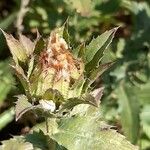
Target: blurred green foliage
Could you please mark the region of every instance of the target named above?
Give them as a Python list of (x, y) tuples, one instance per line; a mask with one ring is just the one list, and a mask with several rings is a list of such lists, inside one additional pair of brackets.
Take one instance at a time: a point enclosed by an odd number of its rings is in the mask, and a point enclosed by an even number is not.
[[(141, 149), (145, 150), (150, 148), (150, 80), (150, 33), (149, 35), (150, 27), (150, 0), (81, 0), (31, 0), (27, 6), (28, 10), (23, 17), (23, 23), (22, 21), (23, 28), (22, 32), (28, 36), (34, 37), (36, 33), (36, 29), (38, 28), (39, 32), (47, 36), (51, 30), (62, 25), (68, 17), (69, 21), (69, 29), (71, 36), (71, 42), (74, 47), (79, 43), (88, 42), (91, 38), (95, 37), (106, 30), (120, 25), (120, 27), (116, 34), (115, 38), (108, 50), (109, 51), (108, 55), (104, 58), (103, 63), (114, 60), (117, 60), (111, 69), (104, 74), (102, 79), (98, 80), (93, 86), (95, 87), (98, 85), (103, 83), (105, 86), (105, 92), (101, 104), (101, 108), (105, 119), (116, 126), (119, 131), (124, 134), (134, 144), (140, 145)], [(15, 80), (9, 67), (9, 52), (3, 39), (2, 33), (0, 33), (0, 90), (0, 107), (1, 113), (5, 104), (12, 108), (12, 103), (7, 102), (9, 95), (16, 92), (13, 87)], [(16, 34), (18, 30), (16, 23), (21, 7), (21, 0), (0, 0), (0, 28), (6, 31)], [(6, 124), (10, 122), (11, 114), (9, 120), (5, 119)], [(0, 115), (0, 124), (2, 119), (3, 115)], [(17, 88), (21, 90), (19, 84)], [(4, 110), (9, 113), (11, 111)]]

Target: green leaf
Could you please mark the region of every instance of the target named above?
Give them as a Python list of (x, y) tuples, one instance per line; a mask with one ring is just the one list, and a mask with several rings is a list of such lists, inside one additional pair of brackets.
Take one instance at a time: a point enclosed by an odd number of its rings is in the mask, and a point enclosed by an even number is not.
[(14, 113), (14, 108), (13, 107), (5, 111), (1, 114), (0, 115), (0, 130), (1, 130), (9, 123), (14, 119), (15, 111)]
[(84, 61), (85, 48), (85, 43), (80, 44), (76, 49), (75, 47), (72, 51), (73, 55), (77, 58), (82, 58)]
[(113, 62), (107, 62), (109, 63), (99, 65), (99, 67), (94, 70), (90, 72), (86, 75), (87, 79), (85, 82), (83, 90), (86, 91), (91, 85), (91, 83), (92, 85), (94, 81), (95, 83), (96, 79), (97, 79), (108, 69), (115, 63)]
[(112, 40), (114, 37), (114, 35), (118, 28), (114, 28), (114, 29), (107, 31), (102, 34), (95, 39), (92, 40), (88, 46), (86, 46), (85, 55), (86, 64), (85, 68), (88, 73), (89, 71), (95, 69), (98, 65), (99, 67), (99, 63), (102, 59), (105, 54), (105, 51), (109, 45), (112, 41)]
[(119, 81), (125, 78), (126, 76), (126, 72), (128, 64), (127, 63), (125, 64), (118, 64), (118, 68), (117, 66), (112, 72), (111, 70), (110, 75), (115, 77), (117, 82), (118, 81)]
[(90, 95), (94, 98), (94, 104), (98, 107), (100, 103), (100, 101), (102, 97), (104, 89), (104, 87), (99, 87), (101, 88), (94, 89), (91, 93), (90, 91)]
[(108, 69), (115, 63), (113, 62), (109, 62), (105, 64), (102, 64), (97, 68), (91, 72), (89, 73), (91, 74), (87, 75), (90, 83), (89, 82), (90, 86), (94, 81), (97, 81), (95, 80), (99, 77)]
[(33, 133), (31, 134), (26, 135), (25, 137), (26, 141), (32, 143), (34, 147), (34, 149), (39, 148), (41, 150), (66, 150), (66, 148), (65, 148), (57, 143), (57, 142), (49, 138), (49, 136), (44, 134), (41, 130), (38, 132), (33, 131)]
[(149, 124), (150, 124), (150, 116), (149, 118), (150, 112), (150, 104), (145, 104), (147, 105), (144, 105), (141, 111), (140, 118), (141, 116), (141, 121), (146, 123)]
[[(49, 132), (48, 133), (50, 135), (57, 132), (58, 130), (57, 118), (49, 118), (51, 117), (47, 118), (48, 125), (47, 123), (48, 127), (49, 131), (48, 129)], [(32, 127), (33, 131), (39, 132), (40, 130), (44, 132), (44, 134), (48, 134), (47, 133), (47, 131), (45, 122), (41, 122), (43, 123), (36, 124), (33, 128)]]
[[(7, 29), (8, 31), (8, 27), (9, 28), (14, 21), (16, 17), (17, 13), (15, 12), (11, 13), (9, 14), (11, 15), (9, 15), (2, 20), (1, 20), (0, 24), (0, 28), (4, 30), (6, 30)], [(0, 44), (1, 46), (0, 51), (0, 55), (6, 48), (5, 40), (1, 32), (0, 33)]]
[(39, 132), (34, 132), (31, 134), (26, 135), (25, 137), (21, 136), (16, 136), (8, 140), (4, 141), (2, 141), (2, 145), (0, 146), (0, 150), (67, 150), (66, 148), (60, 145), (55, 141), (52, 139), (48, 137), (50, 136), (44, 135), (45, 134), (41, 131)]
[(49, 88), (50, 89), (46, 90), (44, 94), (42, 95), (42, 99), (49, 100), (53, 100), (55, 102), (60, 102), (64, 101), (64, 99), (62, 95), (59, 91), (55, 89)]
[(147, 136), (150, 140), (150, 116), (149, 118), (150, 114), (150, 105), (145, 105), (142, 110), (141, 114), (140, 115), (141, 123), (143, 130), (143, 131)]
[(24, 89), (27, 96), (30, 97), (29, 83), (29, 81), (26, 76), (23, 69), (18, 65), (17, 64), (14, 66), (11, 67), (14, 69), (16, 75), (19, 79)]
[(8, 17), (7, 15), (7, 19), (6, 17), (2, 22), (1, 20), (0, 27), (0, 28), (4, 29), (4, 30), (8, 28), (14, 21), (14, 20), (16, 17), (17, 13), (15, 12), (11, 13)]
[(82, 91), (85, 81), (82, 77), (80, 78), (73, 84), (68, 93), (68, 99), (71, 98), (75, 98), (73, 97), (77, 98), (80, 98), (82, 94)]
[(34, 68), (34, 63), (35, 59), (34, 56), (31, 56), (31, 57), (28, 64), (28, 70), (27, 75), (28, 79), (29, 79), (32, 72)]
[(56, 120), (56, 118), (48, 118), (48, 125), (49, 131), (47, 134), (45, 122), (38, 124), (37, 125), (33, 127), (33, 131), (34, 130), (32, 134), (30, 134), (25, 137), (27, 141), (33, 144), (34, 148), (36, 148), (37, 147), (42, 149), (43, 150), (48, 150), (46, 149), (53, 150), (67, 150), (66, 148), (60, 145), (55, 141), (48, 136), (48, 135), (52, 135), (50, 134), (57, 132), (57, 125), (58, 127)]
[(87, 17), (91, 15), (93, 4), (91, 0), (67, 0), (69, 1), (64, 1), (69, 4), (75, 9), (76, 9), (77, 12), (81, 14), (81, 16), (87, 16)]
[(147, 136), (150, 140), (150, 124), (145, 123), (141, 126), (143, 127), (143, 131)]
[(146, 2), (137, 3), (139, 2), (133, 1), (124, 0), (122, 3), (122, 6), (126, 8), (136, 15), (142, 11), (144, 11), (145, 10), (150, 17), (150, 13), (149, 6)]
[(149, 150), (150, 148), (150, 144), (149, 139), (141, 139), (141, 150)]
[(3, 100), (6, 100), (4, 99), (8, 96), (7, 95), (12, 88), (15, 82), (11, 72), (10, 69), (9, 62), (7, 59), (6, 61), (0, 62), (0, 106)]
[[(126, 140), (124, 136), (121, 135), (115, 131), (110, 129), (110, 127), (100, 120), (100, 114), (99, 109), (90, 106), (83, 114), (79, 113), (79, 114), (68, 118), (64, 118), (59, 121), (58, 124), (58, 132), (52, 135), (52, 138), (58, 142), (58, 144), (62, 145), (68, 149), (69, 150), (98, 150), (102, 149), (117, 150), (136, 150), (137, 148), (131, 144)], [(79, 104), (78, 109), (80, 106)]]
[(17, 97), (18, 99), (16, 103), (15, 109), (16, 115), (16, 121), (25, 113), (31, 109), (32, 109), (32, 104), (28, 102), (28, 100), (26, 96), (24, 95), (18, 95)]
[(45, 134), (40, 130), (39, 132), (32, 131), (34, 132), (31, 134), (26, 135), (25, 138), (27, 142), (32, 143), (34, 147), (37, 147), (41, 149), (42, 150), (48, 150), (49, 148), (48, 141), (49, 137), (47, 135), (43, 135)]
[(69, 23), (69, 18), (67, 18), (67, 19), (61, 27), (55, 29), (55, 33), (57, 33), (60, 37), (64, 39), (69, 47), (70, 47), (70, 37), (68, 29)]
[(26, 54), (29, 56), (32, 55), (35, 47), (35, 45), (30, 39), (25, 36), (21, 34), (19, 36), (19, 40), (22, 45), (23, 45), (26, 50)]
[(63, 37), (68, 45), (70, 46), (70, 37), (68, 29), (69, 24), (68, 26), (69, 22), (69, 20), (68, 18), (64, 24)]
[(45, 43), (43, 39), (39, 34), (38, 32), (37, 35), (38, 33), (37, 38), (35, 42), (35, 46), (34, 50), (35, 54), (40, 54), (40, 52), (44, 50), (45, 46)]
[(143, 84), (138, 88), (136, 90), (137, 95), (139, 99), (139, 101), (141, 105), (150, 104), (150, 99), (149, 101), (150, 95), (150, 91), (149, 93), (150, 89), (150, 80), (145, 84)]
[[(93, 91), (89, 93), (81, 95), (82, 94), (80, 94), (83, 87), (84, 86), (79, 84), (78, 86), (82, 86), (78, 88), (79, 91), (71, 91), (72, 93), (72, 98), (67, 99), (67, 100), (62, 106), (60, 110), (61, 111), (65, 109), (69, 109), (68, 110), (73, 108), (75, 106), (81, 104), (88, 104), (98, 107), (100, 103), (100, 100), (103, 94), (103, 88), (100, 88), (96, 89)], [(77, 93), (79, 92), (79, 94)], [(74, 94), (74, 98), (73, 96)]]
[(2, 150), (34, 150), (32, 144), (28, 142), (25, 142), (24, 138), (21, 136), (16, 137), (18, 136), (15, 137), (9, 140), (3, 141), (2, 142), (2, 146), (0, 148)]
[(90, 102), (83, 99), (80, 99), (76, 97), (68, 99), (67, 100), (63, 105), (62, 105), (60, 110), (58, 111), (61, 112), (64, 110), (69, 110), (76, 106), (76, 105), (83, 104), (92, 104)]
[(28, 59), (27, 58), (26, 50), (22, 44), (11, 35), (10, 35), (6, 33), (1, 29), (1, 30), (3, 33), (6, 39), (7, 43), (8, 46), (12, 54), (13, 58), (16, 63), (17, 64), (18, 64), (18, 60), (22, 62), (24, 62)]
[(139, 121), (139, 115), (140, 111), (139, 108), (139, 104), (138, 97), (137, 97), (135, 92), (134, 91), (134, 87), (131, 86), (122, 82), (121, 83), (117, 89), (116, 90), (116, 95), (118, 96), (119, 102), (118, 101), (121, 115), (120, 117), (124, 133), (131, 142), (135, 144), (137, 142), (139, 135), (139, 126), (140, 128)]
[[(2, 19), (1, 21), (0, 19), (0, 28), (2, 28), (4, 30), (8, 29), (12, 23), (13, 23), (15, 18), (16, 18), (17, 13), (15, 12), (12, 13), (8, 16), (7, 17)], [(4, 51), (2, 50), (5, 50), (6, 47), (5, 44), (6, 46), (4, 38), (1, 32), (0, 33), (0, 42), (1, 48), (0, 49), (0, 53)]]

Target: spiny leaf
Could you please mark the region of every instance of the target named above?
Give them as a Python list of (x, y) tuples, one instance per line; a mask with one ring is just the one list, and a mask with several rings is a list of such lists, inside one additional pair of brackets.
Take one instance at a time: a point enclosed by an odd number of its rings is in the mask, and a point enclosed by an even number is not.
[(47, 119), (48, 121), (48, 126), (49, 132), (47, 133), (45, 126), (45, 122), (38, 124), (37, 125), (33, 127), (33, 133), (26, 136), (26, 141), (30, 142), (32, 143), (34, 147), (42, 148), (42, 150), (44, 150), (44, 148), (46, 148), (50, 150), (67, 150), (66, 148), (58, 144), (55, 140), (51, 139), (49, 135), (51, 135), (53, 133), (57, 132), (57, 119), (55, 118), (49, 118)]
[(100, 65), (98, 64), (102, 58), (104, 54), (105, 50), (109, 45), (112, 41), (112, 40), (114, 37), (114, 35), (118, 28), (114, 28), (114, 29), (107, 31), (102, 34), (95, 39), (92, 40), (88, 46), (86, 46), (85, 55), (86, 70), (90, 70), (98, 66)]
[[(57, 118), (49, 118), (51, 117), (47, 118), (48, 125), (47, 123), (49, 130), (48, 134), (50, 135), (57, 132), (58, 129)], [(34, 130), (32, 131), (39, 132), (41, 130), (43, 132), (45, 133), (43, 134), (47, 134), (47, 130), (46, 127), (45, 122), (41, 122), (43, 123), (40, 123), (36, 125), (32, 128)]]
[(113, 62), (108, 62), (110, 63), (103, 64), (101, 65), (97, 68), (91, 72), (90, 73), (88, 76), (87, 74), (89, 81), (90, 86), (98, 77), (99, 77), (109, 68), (115, 63)]
[(68, 18), (64, 24), (63, 37), (69, 46), (70, 46), (70, 36), (68, 30), (69, 19)]
[(69, 19), (67, 17), (67, 19), (64, 24), (60, 27), (55, 29), (55, 32), (61, 37), (65, 40), (69, 47), (70, 47), (70, 36), (68, 30)]
[[(84, 114), (79, 113), (79, 115), (71, 116), (73, 117), (65, 118), (61, 119), (58, 123), (58, 132), (52, 135), (52, 138), (58, 142), (59, 144), (64, 146), (69, 150), (94, 150), (98, 150), (103, 149), (103, 150), (107, 149), (112, 150), (136, 150), (137, 148), (131, 144), (126, 140), (124, 136), (121, 135), (115, 131), (109, 128), (111, 127), (107, 125), (102, 121), (100, 119), (100, 113), (98, 109), (94, 107), (90, 106), (85, 112)], [(79, 104), (78, 109), (80, 106)]]
[(22, 44), (11, 35), (10, 35), (6, 33), (1, 29), (1, 30), (3, 33), (6, 39), (7, 43), (8, 46), (13, 56), (14, 61), (17, 63), (18, 63), (18, 60), (22, 62), (24, 62), (28, 59), (27, 58), (26, 50)]
[(27, 74), (28, 80), (34, 68), (34, 63), (35, 59), (34, 56), (31, 56), (31, 57), (28, 64), (28, 70)]
[[(91, 41), (89, 45), (86, 46), (86, 54), (85, 52), (86, 63), (90, 62), (93, 58), (94, 56), (107, 41), (111, 35), (111, 38), (108, 43), (105, 47), (106, 48), (108, 47), (112, 40), (116, 31), (118, 28), (114, 28), (114, 29), (107, 31), (102, 34), (96, 38)], [(103, 49), (102, 51), (104, 51)]]
[(140, 114), (138, 99), (136, 96), (136, 93), (134, 91), (134, 87), (131, 86), (127, 84), (121, 83), (117, 89), (116, 90), (116, 95), (118, 96), (119, 100), (119, 105), (121, 112), (121, 120), (124, 133), (127, 137), (132, 143), (136, 143), (138, 139), (139, 135), (139, 126), (140, 128), (139, 121), (139, 112)]
[(37, 147), (43, 150), (45, 150), (49, 149), (48, 141), (48, 137), (49, 136), (45, 135), (44, 134), (41, 130), (38, 132), (33, 131), (33, 133), (31, 134), (26, 135), (25, 137), (26, 141), (32, 143), (34, 147)]
[(89, 93), (84, 94), (82, 97), (85, 101), (86, 103), (87, 101), (89, 105), (90, 104), (94, 106), (99, 107), (100, 101), (101, 98), (103, 94), (103, 89), (105, 88), (102, 87), (97, 89), (96, 89), (93, 91)]
[(40, 52), (44, 50), (45, 46), (45, 42), (43, 38), (41, 36), (38, 30), (37, 31), (37, 36), (35, 41), (34, 42), (34, 46), (35, 44), (34, 49), (34, 53), (36, 54), (40, 54)]
[(9, 140), (3, 141), (2, 142), (2, 146), (0, 148), (2, 150), (34, 150), (32, 144), (28, 142), (25, 142), (24, 138), (22, 136), (18, 137), (17, 136)]
[(76, 97), (80, 98), (82, 93), (82, 91), (84, 84), (85, 80), (83, 78), (79, 78), (74, 84), (71, 88), (68, 93), (68, 99), (71, 98), (75, 97), (78, 98)]
[(102, 87), (97, 89), (96, 89), (90, 93), (94, 98), (96, 103), (97, 103), (97, 106), (99, 106), (100, 102), (101, 99), (103, 94), (104, 88)]
[(82, 58), (84, 61), (85, 48), (85, 43), (80, 44), (77, 48), (76, 48), (72, 50), (73, 55), (77, 58)]
[[(60, 110), (60, 112), (65, 109), (70, 110), (68, 109), (72, 109), (75, 106), (81, 104), (88, 104), (98, 107), (100, 103), (100, 100), (103, 94), (103, 88), (99, 88), (97, 89), (96, 89), (90, 93), (86, 94), (82, 94), (84, 95), (80, 94), (82, 93), (78, 94), (78, 91), (72, 91), (72, 92), (72, 96), (73, 94), (73, 92), (75, 92), (74, 98), (73, 96), (72, 97), (72, 98), (67, 99), (67, 100), (62, 106)], [(80, 90), (82, 90), (83, 86), (83, 83), (82, 85)]]
[(32, 143), (34, 147), (34, 149), (39, 148), (41, 150), (67, 150), (66, 148), (60, 145), (55, 141), (52, 139), (47, 135), (46, 135), (40, 130), (39, 132), (33, 131), (33, 133), (31, 134), (26, 135), (25, 137), (26, 141)]
[(19, 79), (21, 83), (24, 88), (26, 95), (30, 97), (29, 85), (28, 87), (29, 83), (29, 81), (26, 76), (23, 69), (18, 65), (16, 64), (14, 67), (12, 64), (12, 68), (14, 69), (16, 75)]
[(63, 105), (62, 105), (60, 110), (58, 111), (61, 112), (64, 110), (69, 110), (73, 108), (75, 106), (81, 104), (91, 104), (91, 103), (83, 99), (76, 97), (68, 99), (67, 100)]
[(62, 96), (63, 94), (64, 99), (67, 99), (68, 98), (69, 86), (69, 82), (68, 82), (63, 79), (61, 79), (53, 85), (53, 89), (57, 89), (61, 94)]
[(19, 36), (19, 40), (22, 45), (23, 45), (26, 50), (26, 53), (29, 57), (32, 53), (33, 55), (33, 52), (35, 45), (30, 39), (25, 36), (21, 34)]
[(25, 113), (32, 108), (32, 104), (28, 102), (28, 100), (26, 96), (24, 95), (20, 95), (16, 97), (19, 99), (17, 100), (15, 108), (16, 116), (16, 121)]

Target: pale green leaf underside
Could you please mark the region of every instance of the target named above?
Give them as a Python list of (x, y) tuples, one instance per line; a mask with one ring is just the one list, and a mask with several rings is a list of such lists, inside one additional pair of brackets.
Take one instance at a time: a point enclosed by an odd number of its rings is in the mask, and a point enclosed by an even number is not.
[(16, 115), (16, 120), (17, 120), (26, 112), (32, 107), (32, 104), (28, 102), (28, 100), (26, 96), (24, 95), (20, 95), (16, 97), (18, 97), (18, 99), (16, 103), (15, 109)]
[(25, 62), (27, 58), (26, 50), (22, 44), (11, 35), (10, 35), (6, 33), (1, 29), (1, 30), (3, 33), (6, 39), (7, 43), (8, 46), (13, 56), (14, 61), (17, 63), (18, 60), (22, 62)]
[(126, 140), (124, 136), (121, 135), (114, 130), (109, 129), (109, 127), (99, 120), (100, 115), (99, 114), (99, 110), (93, 107), (95, 110), (90, 111), (85, 113), (83, 116), (79, 115), (72, 117), (64, 119), (61, 120), (59, 124), (58, 130), (59, 130), (57, 133), (52, 135), (52, 138), (58, 142), (58, 144), (62, 145), (68, 149), (69, 150), (101, 150), (136, 150), (136, 147), (132, 145)]
[(32, 144), (28, 142), (24, 142), (26, 141), (20, 136), (21, 137), (15, 137), (9, 140), (5, 141), (2, 142), (3, 145), (0, 147), (0, 150), (34, 150)]

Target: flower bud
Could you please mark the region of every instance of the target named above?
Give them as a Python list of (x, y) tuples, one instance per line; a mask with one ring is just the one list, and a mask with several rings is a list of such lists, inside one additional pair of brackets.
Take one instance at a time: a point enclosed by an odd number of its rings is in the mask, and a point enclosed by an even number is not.
[(52, 32), (48, 40), (47, 48), (43, 51), (42, 51), (39, 57), (38, 63), (35, 69), (34, 70), (30, 80), (31, 82), (31, 87), (33, 94), (40, 96), (41, 96), (49, 89), (53, 89), (59, 91), (64, 98), (65, 99), (69, 98), (68, 97), (68, 93), (73, 83), (74, 83), (83, 75), (83, 71), (84, 67), (83, 63), (81, 60), (75, 59), (69, 50), (69, 48), (65, 40), (56, 33)]

